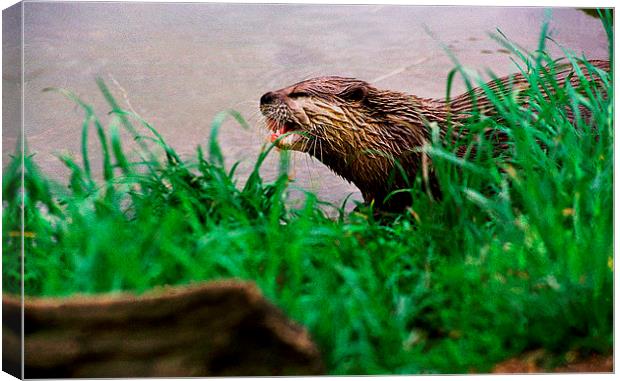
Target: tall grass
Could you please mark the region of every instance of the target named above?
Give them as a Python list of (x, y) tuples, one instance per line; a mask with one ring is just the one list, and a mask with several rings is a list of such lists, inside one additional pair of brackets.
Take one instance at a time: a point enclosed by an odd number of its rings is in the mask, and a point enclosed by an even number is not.
[[(613, 84), (611, 74), (598, 72), (605, 84), (606, 96), (581, 73), (582, 85), (576, 89), (541, 74), (551, 59), (544, 53), (545, 33), (538, 53), (528, 55), (509, 44), (529, 81), (557, 89), (551, 98), (531, 86), (529, 108), (486, 90), (499, 112), (498, 119), (484, 119), (474, 114), (468, 129), (480, 132), (477, 139), (458, 141), (476, 148), (477, 155), (464, 158), (455, 156), (455, 146), (436, 137), (427, 149), (436, 170), (443, 197), (434, 201), (423, 191), (421, 175), (411, 180), (414, 203), (408, 210), (389, 221), (377, 221), (372, 213), (345, 213), (339, 206), (340, 218), (328, 218), (324, 203), (308, 192), (304, 206), (294, 209), (287, 204), (287, 157), (283, 155), (281, 176), (266, 184), (258, 170), (273, 147), (264, 148), (243, 188), (237, 185), (235, 167), (226, 168), (216, 135), (225, 117), (232, 117), (245, 126), (242, 116), (232, 110), (216, 116), (206, 152), (199, 146), (192, 160), (183, 160), (143, 118), (120, 108), (103, 82), (97, 82), (110, 107), (109, 124), (105, 127), (90, 106), (66, 90), (55, 89), (84, 109), (81, 159), (61, 157), (71, 173), (67, 185), (51, 180), (37, 169), (34, 156), (16, 157), (3, 175), (3, 191), (8, 197), (3, 205), (3, 284), (5, 292), (19, 292), (20, 254), (20, 178), (24, 171), (25, 245), (25, 294), (54, 296), (131, 290), (139, 293), (158, 285), (178, 284), (229, 277), (252, 280), (285, 312), (308, 327), (322, 351), (332, 374), (453, 373), (488, 370), (495, 362), (529, 349), (544, 348), (559, 355), (568, 351), (609, 352), (612, 346), (613, 239), (612, 226), (613, 152)], [(482, 132), (483, 128), (498, 129), (508, 136), (509, 150), (502, 156), (493, 155), (493, 145)], [(91, 163), (87, 144), (93, 132), (101, 147), (102, 163)], [(131, 156), (124, 147), (121, 131), (132, 135), (137, 150)], [(577, 113), (576, 123), (569, 123), (566, 109), (579, 113), (580, 106), (592, 111), (590, 120)], [(93, 177), (94, 165), (101, 165), (103, 179)], [(573, 64), (581, 60), (567, 53)]]

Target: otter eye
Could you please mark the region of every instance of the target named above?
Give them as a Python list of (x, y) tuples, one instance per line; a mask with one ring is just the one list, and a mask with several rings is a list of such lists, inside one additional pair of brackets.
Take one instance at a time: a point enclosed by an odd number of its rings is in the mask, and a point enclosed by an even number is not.
[(288, 98), (292, 98), (307, 97), (309, 95), (308, 93), (300, 91), (297, 91), (293, 92), (288, 95), (290, 97)]
[(367, 91), (365, 87), (359, 86), (355, 86), (344, 91), (341, 95), (342, 98), (349, 101), (354, 101), (358, 102), (364, 100), (367, 94)]

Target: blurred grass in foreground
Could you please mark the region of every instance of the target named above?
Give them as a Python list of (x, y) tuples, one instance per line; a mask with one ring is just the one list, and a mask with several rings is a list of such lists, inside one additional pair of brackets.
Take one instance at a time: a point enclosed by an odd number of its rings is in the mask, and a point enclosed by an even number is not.
[[(265, 294), (293, 318), (307, 326), (320, 346), (331, 374), (449, 373), (488, 371), (494, 363), (529, 349), (544, 348), (560, 355), (568, 351), (605, 352), (612, 350), (613, 292), (613, 85), (611, 75), (601, 72), (608, 94), (607, 98), (584, 77), (579, 90), (545, 77), (542, 84), (557, 89), (549, 99), (536, 90), (529, 90), (530, 106), (524, 109), (511, 99), (490, 94), (500, 112), (501, 122), (472, 118), (471, 131), (481, 124), (508, 133), (510, 149), (501, 157), (493, 157), (491, 144), (481, 132), (479, 141), (470, 140), (480, 154), (465, 161), (455, 157), (454, 148), (437, 139), (429, 150), (445, 197), (432, 201), (421, 189), (421, 177), (412, 181), (415, 204), (391, 222), (378, 223), (370, 214), (354, 213), (346, 217), (341, 207), (337, 219), (327, 217), (324, 204), (309, 192), (304, 207), (296, 209), (287, 206), (287, 155), (283, 155), (281, 177), (265, 184), (258, 171), (272, 147), (265, 148), (243, 188), (236, 185), (235, 166), (227, 170), (215, 136), (225, 117), (231, 116), (244, 126), (243, 117), (233, 111), (216, 115), (206, 153), (199, 147), (193, 160), (183, 160), (145, 120), (120, 108), (102, 81), (97, 82), (111, 109), (109, 123), (105, 128), (90, 106), (64, 90), (56, 89), (84, 109), (82, 160), (61, 157), (71, 172), (68, 187), (51, 180), (38, 170), (32, 156), (16, 156), (3, 175), (3, 285), (5, 292), (19, 292), (21, 176), (24, 172), (25, 243), (25, 294), (30, 295), (63, 295), (131, 290), (141, 292), (155, 286), (231, 277), (256, 281)], [(539, 82), (541, 69), (552, 61), (544, 52), (545, 32), (538, 53), (529, 56), (515, 49), (524, 75)], [(120, 130), (130, 133), (137, 144), (140, 160), (131, 160), (123, 147)], [(93, 131), (102, 148), (103, 163), (91, 163), (87, 147)], [(590, 121), (578, 116), (574, 125), (566, 117), (567, 108), (577, 112), (580, 105), (592, 111)], [(93, 179), (92, 166), (102, 165), (103, 180)]]

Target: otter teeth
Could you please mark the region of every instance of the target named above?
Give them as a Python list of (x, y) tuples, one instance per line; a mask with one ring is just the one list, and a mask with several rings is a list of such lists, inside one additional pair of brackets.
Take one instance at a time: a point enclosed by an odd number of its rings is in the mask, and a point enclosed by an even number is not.
[(281, 126), (276, 132), (271, 134), (270, 139), (270, 140), (272, 143), (276, 140), (281, 136), (287, 132), (287, 128), (285, 126)]
[(292, 130), (286, 123), (283, 123), (273, 119), (269, 119), (267, 122), (267, 126), (269, 130), (273, 131), (273, 132), (270, 137), (271, 142), (273, 142), (281, 136), (286, 133)]
[(272, 131), (278, 131), (281, 127), (279, 122), (273, 119), (267, 119), (267, 128)]

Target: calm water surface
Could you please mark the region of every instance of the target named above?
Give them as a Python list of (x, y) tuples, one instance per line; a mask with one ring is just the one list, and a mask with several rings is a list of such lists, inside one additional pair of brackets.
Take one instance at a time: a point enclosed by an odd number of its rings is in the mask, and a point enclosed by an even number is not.
[[(536, 49), (545, 11), (541, 8), (374, 6), (112, 3), (25, 3), (24, 79), (25, 105), (24, 127), (29, 148), (45, 171), (60, 179), (67, 172), (56, 156), (69, 151), (79, 158), (82, 111), (61, 95), (40, 91), (47, 87), (62, 87), (73, 91), (96, 108), (103, 120), (108, 109), (95, 84), (95, 77), (104, 78), (123, 107), (133, 110), (155, 126), (172, 147), (185, 156), (192, 155), (198, 145), (206, 145), (212, 118), (220, 111), (231, 108), (239, 110), (253, 128), (246, 131), (230, 120), (221, 128), (220, 141), (229, 167), (240, 159), (239, 181), (244, 181), (267, 136), (258, 116), (258, 100), (263, 93), (313, 76), (324, 75), (354, 76), (369, 81), (379, 87), (403, 91), (426, 97), (445, 96), (445, 78), (454, 65), (441, 46), (448, 46), (465, 66), (502, 75), (515, 71), (509, 55), (489, 34), (499, 29), (517, 44), (529, 49)], [(557, 44), (591, 58), (607, 58), (607, 41), (599, 20), (573, 9), (553, 9), (551, 31)], [(324, 200), (338, 202), (352, 192), (354, 199), (362, 199), (357, 189), (332, 173), (320, 163), (303, 154), (295, 153), (293, 171), (297, 186), (317, 192)], [(278, 157), (273, 155), (263, 168), (263, 174), (270, 179), (277, 173)], [(6, 69), (2, 78), (6, 86), (14, 86), (18, 76)], [(15, 144), (15, 139), (4, 138), (4, 159)], [(90, 141), (93, 151), (98, 149), (94, 132)], [(560, 55), (561, 49), (552, 43), (552, 54)], [(12, 120), (5, 120), (5, 130)], [(464, 89), (457, 83), (457, 91)]]

